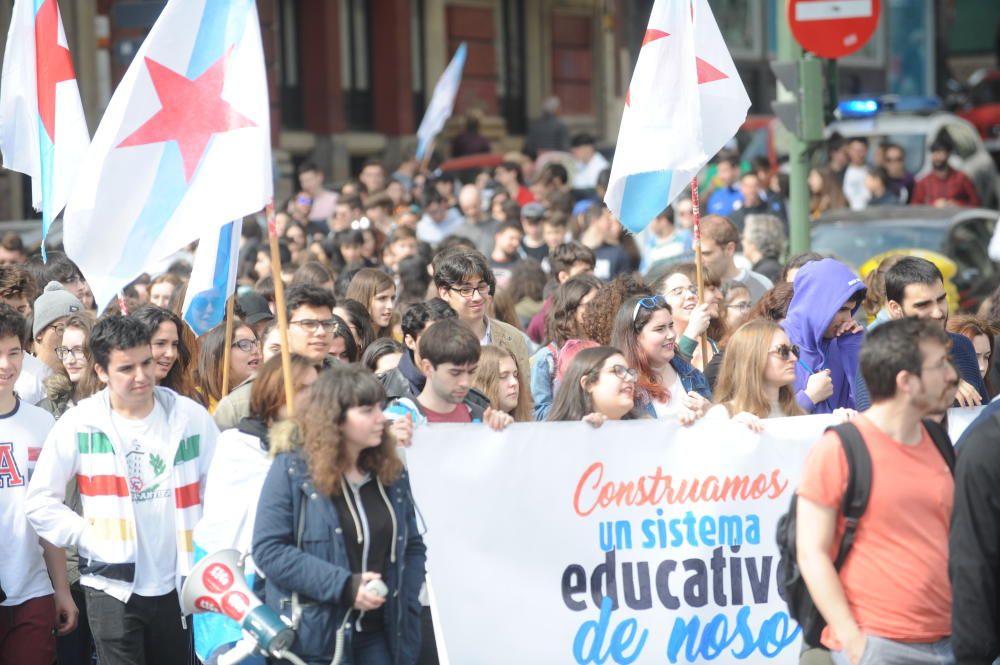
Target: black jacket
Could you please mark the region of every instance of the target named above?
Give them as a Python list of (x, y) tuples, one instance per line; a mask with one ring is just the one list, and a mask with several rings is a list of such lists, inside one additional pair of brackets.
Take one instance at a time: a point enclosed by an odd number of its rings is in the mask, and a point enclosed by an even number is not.
[[(390, 406), (404, 398), (411, 400), (416, 407), (417, 397), (423, 389), (425, 382), (425, 378), (414, 365), (408, 353), (402, 355), (398, 366), (382, 375), (379, 379), (386, 393), (386, 406)], [(484, 411), (491, 405), (487, 396), (472, 387), (463, 402), (469, 409), (473, 422), (482, 422)]]
[(960, 439), (955, 482), (955, 494), (949, 546), (949, 571), (953, 593), (952, 643), (957, 665), (991, 665), (1000, 654), (1000, 444), (1000, 401), (987, 407)]

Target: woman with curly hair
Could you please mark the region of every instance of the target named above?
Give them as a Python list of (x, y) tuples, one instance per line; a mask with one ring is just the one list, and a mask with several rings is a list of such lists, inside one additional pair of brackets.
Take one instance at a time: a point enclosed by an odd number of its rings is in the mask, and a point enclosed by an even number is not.
[(361, 365), (339, 365), (323, 372), (313, 387), (306, 407), (298, 418), (302, 448), (277, 455), (265, 480), (256, 516), (252, 549), (256, 566), (265, 576), (265, 602), (277, 611), (300, 618), (291, 650), (311, 665), (327, 664), (338, 655), (354, 665), (415, 662), (420, 648), (420, 605), (418, 597), (425, 575), (426, 550), (417, 526), (410, 486), (381, 406), (386, 394), (376, 378)]
[(570, 339), (586, 339), (586, 335), (583, 331), (583, 320), (590, 308), (589, 303), (595, 299), (602, 286), (601, 280), (589, 273), (583, 273), (570, 278), (560, 285), (553, 296), (552, 306), (546, 317), (545, 334), (549, 342), (538, 350), (531, 358), (531, 395), (534, 405), (534, 417), (538, 420), (544, 420), (552, 403), (555, 387), (554, 383), (560, 350)]
[(636, 273), (625, 273), (620, 275), (599, 290), (588, 306), (581, 320), (581, 331), (586, 339), (590, 339), (601, 345), (610, 345), (614, 318), (619, 308), (624, 301), (634, 296), (651, 296), (653, 292)]
[(193, 399), (201, 404), (205, 402), (196, 387), (192, 375), (194, 354), (185, 341), (186, 324), (173, 312), (154, 305), (146, 305), (130, 315), (144, 324), (150, 332), (152, 353), (154, 364), (155, 378), (159, 386), (168, 388), (183, 396)]

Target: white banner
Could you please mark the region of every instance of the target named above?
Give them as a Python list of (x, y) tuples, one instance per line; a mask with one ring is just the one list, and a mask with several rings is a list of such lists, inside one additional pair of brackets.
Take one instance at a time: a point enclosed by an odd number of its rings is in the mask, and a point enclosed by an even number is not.
[(415, 498), (423, 516), (438, 627), (450, 663), (488, 665), (519, 663), (798, 663), (800, 634), (777, 590), (776, 524), (789, 507), (808, 450), (832, 421), (828, 415), (766, 421), (766, 430), (760, 436), (733, 422), (702, 422), (687, 430), (657, 419), (607, 424), (598, 430), (582, 423), (515, 424), (500, 434), (478, 425), (441, 425), (419, 428), (407, 456)]

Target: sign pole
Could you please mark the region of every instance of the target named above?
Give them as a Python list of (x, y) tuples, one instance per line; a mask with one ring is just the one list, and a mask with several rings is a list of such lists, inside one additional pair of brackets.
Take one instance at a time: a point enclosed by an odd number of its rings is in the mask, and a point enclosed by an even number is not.
[(235, 294), (231, 294), (227, 301), (225, 317), (225, 325), (223, 355), (223, 372), (221, 394), (221, 398), (229, 394), (231, 352), (233, 335), (234, 320), (234, 310)]
[(294, 416), (294, 388), (292, 380), (290, 350), (288, 340), (288, 321), (285, 307), (284, 286), (281, 276), (281, 264), (277, 232), (275, 222), (275, 213), (273, 200), (266, 208), (268, 231), (272, 269), (272, 277), (275, 293), (275, 307), (279, 326), (282, 368), (286, 401), (286, 409), (289, 417)]
[[(704, 278), (702, 262), (702, 251), (700, 221), (700, 199), (697, 175), (691, 180), (691, 191), (694, 245), (695, 253), (697, 298), (700, 305), (704, 302)], [(702, 372), (707, 368), (708, 360), (708, 352), (707, 331), (700, 336), (700, 342), (702, 361)]]

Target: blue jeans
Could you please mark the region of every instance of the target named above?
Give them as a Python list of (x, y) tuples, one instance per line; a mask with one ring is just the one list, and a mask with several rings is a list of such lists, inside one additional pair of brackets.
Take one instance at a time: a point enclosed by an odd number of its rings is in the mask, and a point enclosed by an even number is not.
[[(954, 665), (955, 660), (949, 637), (934, 643), (918, 643), (900, 642), (868, 635), (862, 656), (858, 665)], [(835, 665), (850, 665), (845, 651), (833, 651), (831, 655)]]
[(351, 636), (351, 654), (349, 665), (392, 665), (392, 660), (385, 637), (383, 632), (353, 632)]

